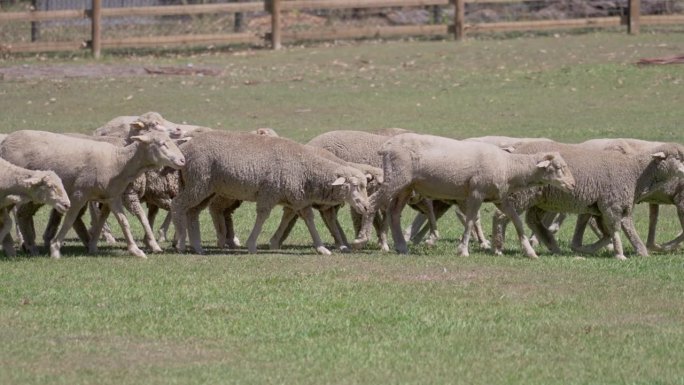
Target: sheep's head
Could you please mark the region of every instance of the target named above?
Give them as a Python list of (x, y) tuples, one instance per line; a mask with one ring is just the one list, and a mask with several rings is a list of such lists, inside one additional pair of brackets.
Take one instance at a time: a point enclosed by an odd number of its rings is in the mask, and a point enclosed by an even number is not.
[(365, 175), (356, 169), (354, 173), (338, 173), (337, 178), (331, 185), (337, 188), (343, 189), (345, 194), (345, 199), (356, 212), (363, 214), (369, 211), (369, 204), (367, 192), (367, 184)]
[(185, 158), (182, 152), (170, 137), (166, 133), (156, 132), (150, 132), (143, 135), (130, 137), (132, 141), (138, 142), (147, 147), (152, 160), (155, 166), (164, 167), (164, 166), (179, 169), (185, 166)]
[(672, 143), (661, 146), (655, 149), (655, 152), (651, 154), (651, 158), (656, 164), (657, 168), (665, 174), (667, 178), (684, 178), (684, 146)]
[(542, 174), (541, 183), (551, 185), (567, 191), (574, 189), (575, 184), (575, 180), (566, 162), (558, 152), (553, 152), (542, 154), (542, 160), (535, 165)]
[(44, 171), (35, 176), (26, 179), (22, 182), (32, 191), (31, 198), (35, 202), (48, 204), (54, 208), (63, 215), (70, 207), (70, 200), (61, 180), (53, 171)]
[(141, 135), (146, 132), (156, 131), (165, 132), (173, 139), (180, 138), (183, 134), (183, 130), (177, 125), (163, 118), (159, 113), (153, 112), (148, 112), (142, 115), (141, 115), (133, 122), (130, 125), (129, 137)]

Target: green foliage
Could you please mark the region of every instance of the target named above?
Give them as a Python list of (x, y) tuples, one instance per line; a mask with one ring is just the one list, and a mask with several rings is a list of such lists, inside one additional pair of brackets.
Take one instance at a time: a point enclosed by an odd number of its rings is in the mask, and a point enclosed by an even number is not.
[[(524, 259), (510, 229), (506, 254), (499, 258), (473, 247), (472, 257), (455, 257), (455, 244), (463, 228), (449, 212), (440, 222), (441, 239), (434, 248), (412, 244), (409, 256), (380, 253), (376, 246), (354, 254), (315, 255), (306, 228), (299, 223), (282, 251), (259, 250), (258, 255), (215, 249), (213, 230), (206, 215), (202, 217), (202, 233), (208, 256), (180, 255), (170, 252), (140, 260), (127, 256), (123, 244), (104, 246), (98, 256), (87, 255), (77, 239), (70, 240), (61, 261), (23, 256), (0, 259), (0, 384), (241, 383), (479, 383), (534, 384), (636, 383), (684, 384), (684, 264), (679, 253), (637, 257), (619, 263), (607, 253), (579, 257), (568, 250), (572, 219), (559, 234), (564, 254), (555, 257), (542, 250), (539, 261)], [(193, 65), (223, 69), (221, 77), (119, 77), (43, 79), (7, 79), (0, 83), (1, 132), (23, 129), (88, 132), (115, 116), (157, 110), (169, 119), (234, 130), (271, 126), (283, 135), (303, 142), (322, 132), (342, 128), (368, 130), (392, 126), (460, 138), (479, 135), (545, 136), (570, 142), (599, 137), (628, 137), (681, 141), (683, 71), (678, 67), (638, 67), (632, 64), (642, 57), (666, 56), (684, 49), (682, 33), (637, 35), (601, 34), (455, 42), (399, 42), (289, 48), (281, 52), (251, 51), (185, 56), (104, 57), (105, 66)], [(680, 230), (672, 207), (663, 210), (658, 240), (672, 239)], [(247, 203), (236, 212), (237, 233), (244, 241), (252, 227), (254, 205)], [(1, 66), (34, 69), (47, 65), (37, 59), (5, 59)], [(265, 246), (279, 219), (279, 209), (273, 212), (258, 243)], [(88, 59), (51, 59), (52, 66), (92, 64)], [(637, 207), (637, 228), (645, 235), (647, 213), (645, 207)], [(487, 234), (491, 208), (483, 208)], [(351, 228), (347, 213), (343, 213), (343, 227)], [(40, 212), (39, 230), (44, 226), (45, 211)], [(413, 217), (407, 210), (402, 219), (407, 224)], [(135, 234), (143, 233), (133, 219)]]

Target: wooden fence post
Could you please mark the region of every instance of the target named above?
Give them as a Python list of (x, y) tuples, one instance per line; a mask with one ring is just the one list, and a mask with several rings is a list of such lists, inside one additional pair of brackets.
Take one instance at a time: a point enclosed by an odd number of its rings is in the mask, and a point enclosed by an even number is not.
[(92, 30), (91, 45), (92, 53), (95, 59), (99, 59), (101, 55), (101, 18), (102, 0), (92, 0), (92, 4), (91, 19)]
[(277, 50), (281, 48), (281, 7), (280, 0), (268, 0), (269, 6), (268, 10), (271, 14), (271, 39), (272, 49)]
[(454, 15), (454, 36), (457, 41), (463, 40), (465, 34), (464, 29), (465, 20), (464, 22), (465, 14), (465, 0), (450, 0), (454, 5), (455, 10)]
[(639, 34), (640, 24), (640, 0), (629, 0), (628, 17), (628, 33), (634, 35)]
[[(31, 22), (31, 42), (35, 42), (39, 40), (40, 34), (40, 23), (38, 22), (35, 21)], [(32, 0), (31, 3), (31, 10), (35, 11), (38, 10), (38, 0)]]

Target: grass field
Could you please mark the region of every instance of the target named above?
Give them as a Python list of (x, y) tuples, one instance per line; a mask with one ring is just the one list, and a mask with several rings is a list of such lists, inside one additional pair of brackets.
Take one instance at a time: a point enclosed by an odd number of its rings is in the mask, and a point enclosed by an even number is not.
[[(169, 253), (138, 260), (126, 255), (123, 245), (103, 246), (100, 255), (86, 255), (77, 241), (70, 241), (58, 262), (43, 257), (0, 258), (0, 383), (5, 384), (174, 384), (236, 383), (347, 384), (401, 383), (406, 384), (684, 384), (684, 262), (681, 252), (639, 258), (627, 246), (628, 262), (615, 261), (608, 252), (578, 257), (567, 248), (572, 226), (566, 225), (559, 236), (564, 253), (560, 257), (541, 250), (538, 262), (523, 258), (510, 230), (506, 255), (497, 257), (473, 248), (471, 257), (455, 257), (455, 243), (462, 230), (452, 214), (439, 221), (442, 238), (434, 248), (413, 244), (410, 256), (380, 253), (375, 246), (354, 254), (315, 255), (305, 226), (298, 224), (283, 251), (273, 252), (265, 247), (281, 213), (275, 209), (259, 241), (263, 247), (257, 255), (215, 249), (211, 225), (203, 216), (203, 239), (209, 254), (202, 256)], [(89, 132), (114, 116), (159, 111), (168, 119), (233, 130), (273, 127), (282, 135), (303, 142), (327, 130), (397, 127), (459, 138), (484, 135), (543, 136), (570, 142), (599, 137), (631, 137), (682, 142), (684, 115), (684, 66), (634, 66), (638, 59), (684, 53), (684, 30), (670, 30), (632, 36), (613, 32), (504, 39), (472, 39), (459, 43), (444, 41), (369, 42), (289, 48), (282, 51), (243, 51), (187, 54), (163, 51), (138, 56), (120, 52), (105, 55), (102, 66), (189, 66), (224, 70), (222, 77), (170, 76), (7, 78), (0, 82), (0, 133), (25, 128), (55, 131)], [(80, 56), (0, 58), (0, 67), (39, 70), (47, 66), (93, 66), (91, 59)], [(674, 211), (667, 207), (659, 225), (661, 242), (680, 232)], [(252, 227), (253, 206), (247, 203), (237, 211), (237, 232), (243, 241)], [(636, 216), (638, 229), (645, 238), (647, 211), (640, 205)], [(489, 234), (491, 207), (484, 207), (485, 229)], [(351, 227), (345, 213), (342, 225)]]

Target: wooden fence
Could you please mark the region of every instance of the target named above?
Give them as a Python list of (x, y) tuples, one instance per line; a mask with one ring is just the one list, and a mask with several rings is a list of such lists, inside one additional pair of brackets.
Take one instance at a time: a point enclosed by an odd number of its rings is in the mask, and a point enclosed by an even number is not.
[[(106, 8), (102, 6), (102, 0), (92, 0), (92, 9), (46, 11), (0, 12), (0, 23), (11, 22), (33, 22), (74, 19), (90, 19), (91, 29), (91, 39), (87, 41), (61, 42), (0, 43), (0, 51), (13, 52), (31, 52), (77, 50), (86, 48), (92, 50), (94, 57), (99, 58), (103, 48), (143, 47), (155, 47), (177, 45), (233, 44), (237, 43), (258, 44), (267, 41), (274, 50), (280, 48), (283, 41), (322, 40), (420, 35), (453, 35), (456, 41), (463, 39), (467, 32), (529, 31), (555, 29), (612, 27), (626, 25), (628, 34), (638, 34), (641, 25), (667, 24), (684, 24), (684, 15), (663, 15), (653, 16), (640, 14), (640, 0), (628, 0), (628, 12), (623, 16), (576, 19), (509, 22), (498, 22), (469, 24), (465, 22), (465, 3), (506, 3), (521, 2), (526, 0), (285, 0), (272, 0), (230, 3)], [(251, 33), (202, 34), (113, 38), (102, 37), (102, 19), (110, 17), (155, 16), (254, 12), (264, 11), (270, 13), (271, 24), (269, 32), (262, 36)], [(281, 18), (283, 12), (298, 10), (320, 10), (401, 7), (424, 7), (429, 6), (454, 6), (454, 16), (450, 24), (367, 27), (345, 27), (283, 32)]]

